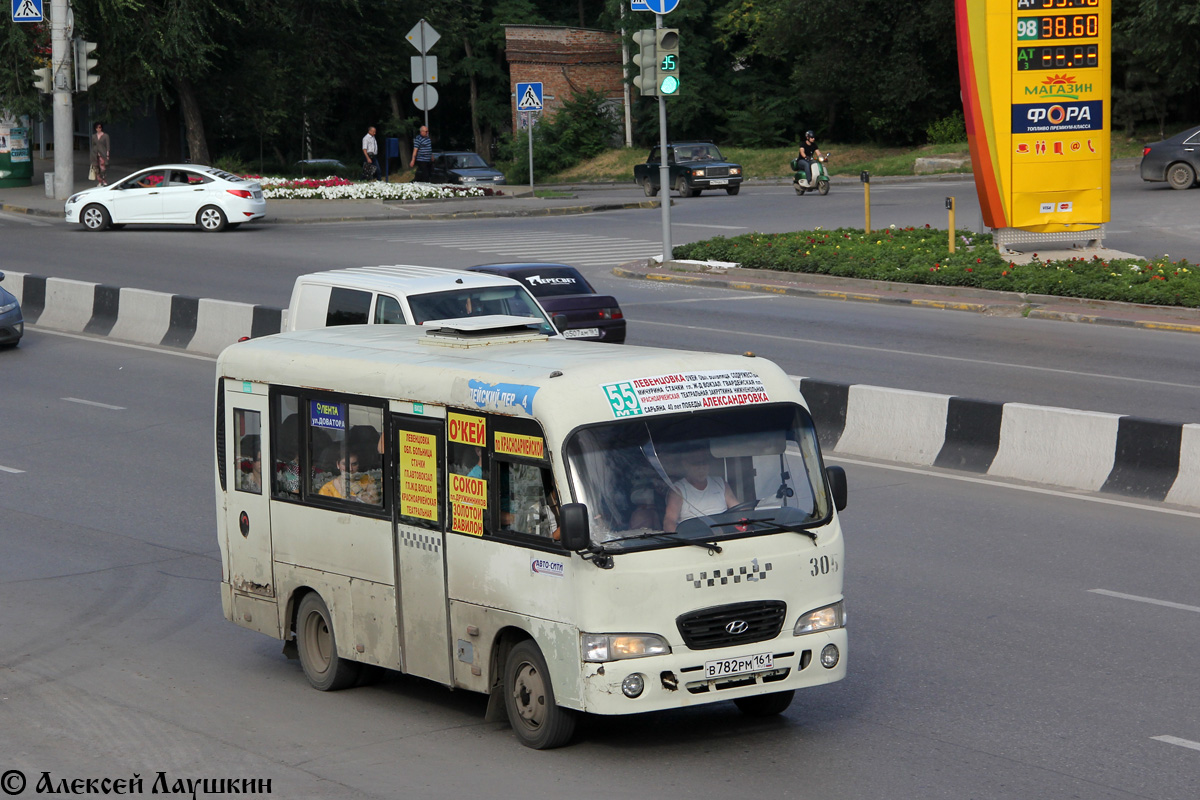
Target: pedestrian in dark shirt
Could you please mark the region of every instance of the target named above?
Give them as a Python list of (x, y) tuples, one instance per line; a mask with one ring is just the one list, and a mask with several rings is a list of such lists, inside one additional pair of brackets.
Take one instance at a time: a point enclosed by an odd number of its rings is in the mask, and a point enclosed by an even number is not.
[(409, 166), (416, 168), (415, 182), (429, 182), (431, 175), (432, 143), (429, 134), (428, 126), (422, 126), (413, 140), (413, 151)]

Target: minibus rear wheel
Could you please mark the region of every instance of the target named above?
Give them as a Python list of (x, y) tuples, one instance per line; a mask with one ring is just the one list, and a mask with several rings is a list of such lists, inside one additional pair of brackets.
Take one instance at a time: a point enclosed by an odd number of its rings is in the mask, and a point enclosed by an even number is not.
[(794, 690), (740, 698), (733, 700), (738, 707), (746, 716), (759, 717), (775, 716), (783, 713), (790, 705), (794, 696)]
[(557, 748), (567, 743), (573, 734), (576, 722), (575, 712), (556, 706), (549, 672), (544, 658), (536, 644), (531, 640), (524, 640), (512, 648), (507, 659), (504, 676), (504, 690), (507, 713), (512, 728), (523, 745), (539, 750)]
[(330, 613), (322, 598), (314, 591), (304, 597), (299, 606), (296, 623), (297, 650), (305, 675), (313, 687), (322, 691), (334, 691), (346, 688), (354, 684), (358, 677), (360, 667), (358, 663), (342, 659), (338, 655), (333, 625)]

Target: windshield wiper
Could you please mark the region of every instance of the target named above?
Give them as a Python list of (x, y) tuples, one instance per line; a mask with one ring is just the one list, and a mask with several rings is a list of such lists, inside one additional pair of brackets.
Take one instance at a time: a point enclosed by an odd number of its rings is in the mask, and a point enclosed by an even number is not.
[(693, 539), (681, 536), (676, 533), (647, 531), (648, 532), (628, 537), (623, 537), (618, 541), (624, 541), (644, 539), (656, 537), (668, 540), (706, 548), (712, 553), (721, 554), (723, 550), (720, 546), (712, 542), (701, 540)]
[(816, 546), (817, 542), (817, 534), (812, 530), (805, 528), (798, 528), (792, 525), (778, 524), (775, 518), (743, 518), (735, 521), (710, 523), (710, 528), (715, 529), (720, 528), (755, 524), (764, 525), (773, 531), (792, 531), (809, 537)]

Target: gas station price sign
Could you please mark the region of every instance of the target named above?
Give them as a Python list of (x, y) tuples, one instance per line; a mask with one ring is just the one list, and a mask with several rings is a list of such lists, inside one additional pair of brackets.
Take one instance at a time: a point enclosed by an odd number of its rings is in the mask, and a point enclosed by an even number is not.
[(1111, 0), (954, 0), (960, 76), (970, 150), (985, 224), (995, 229), (1012, 228), (1047, 233), (1094, 229), (1110, 219), (1111, 46)]

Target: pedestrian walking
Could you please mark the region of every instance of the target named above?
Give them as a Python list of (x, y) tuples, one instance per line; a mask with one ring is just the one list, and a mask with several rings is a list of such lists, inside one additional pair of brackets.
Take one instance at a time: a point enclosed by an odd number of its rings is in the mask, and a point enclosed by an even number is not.
[(379, 170), (377, 160), (378, 147), (375, 135), (377, 129), (373, 126), (369, 126), (367, 133), (363, 138), (362, 143), (362, 151), (364, 156), (363, 171), (363, 179), (379, 179)]
[(111, 157), (111, 142), (109, 134), (104, 132), (102, 123), (97, 122), (94, 126), (94, 133), (90, 136), (91, 179), (97, 180), (99, 186), (107, 186), (106, 171)]
[(432, 144), (427, 126), (422, 126), (413, 140), (413, 150), (410, 167), (416, 167), (415, 182), (429, 182), (431, 177)]

